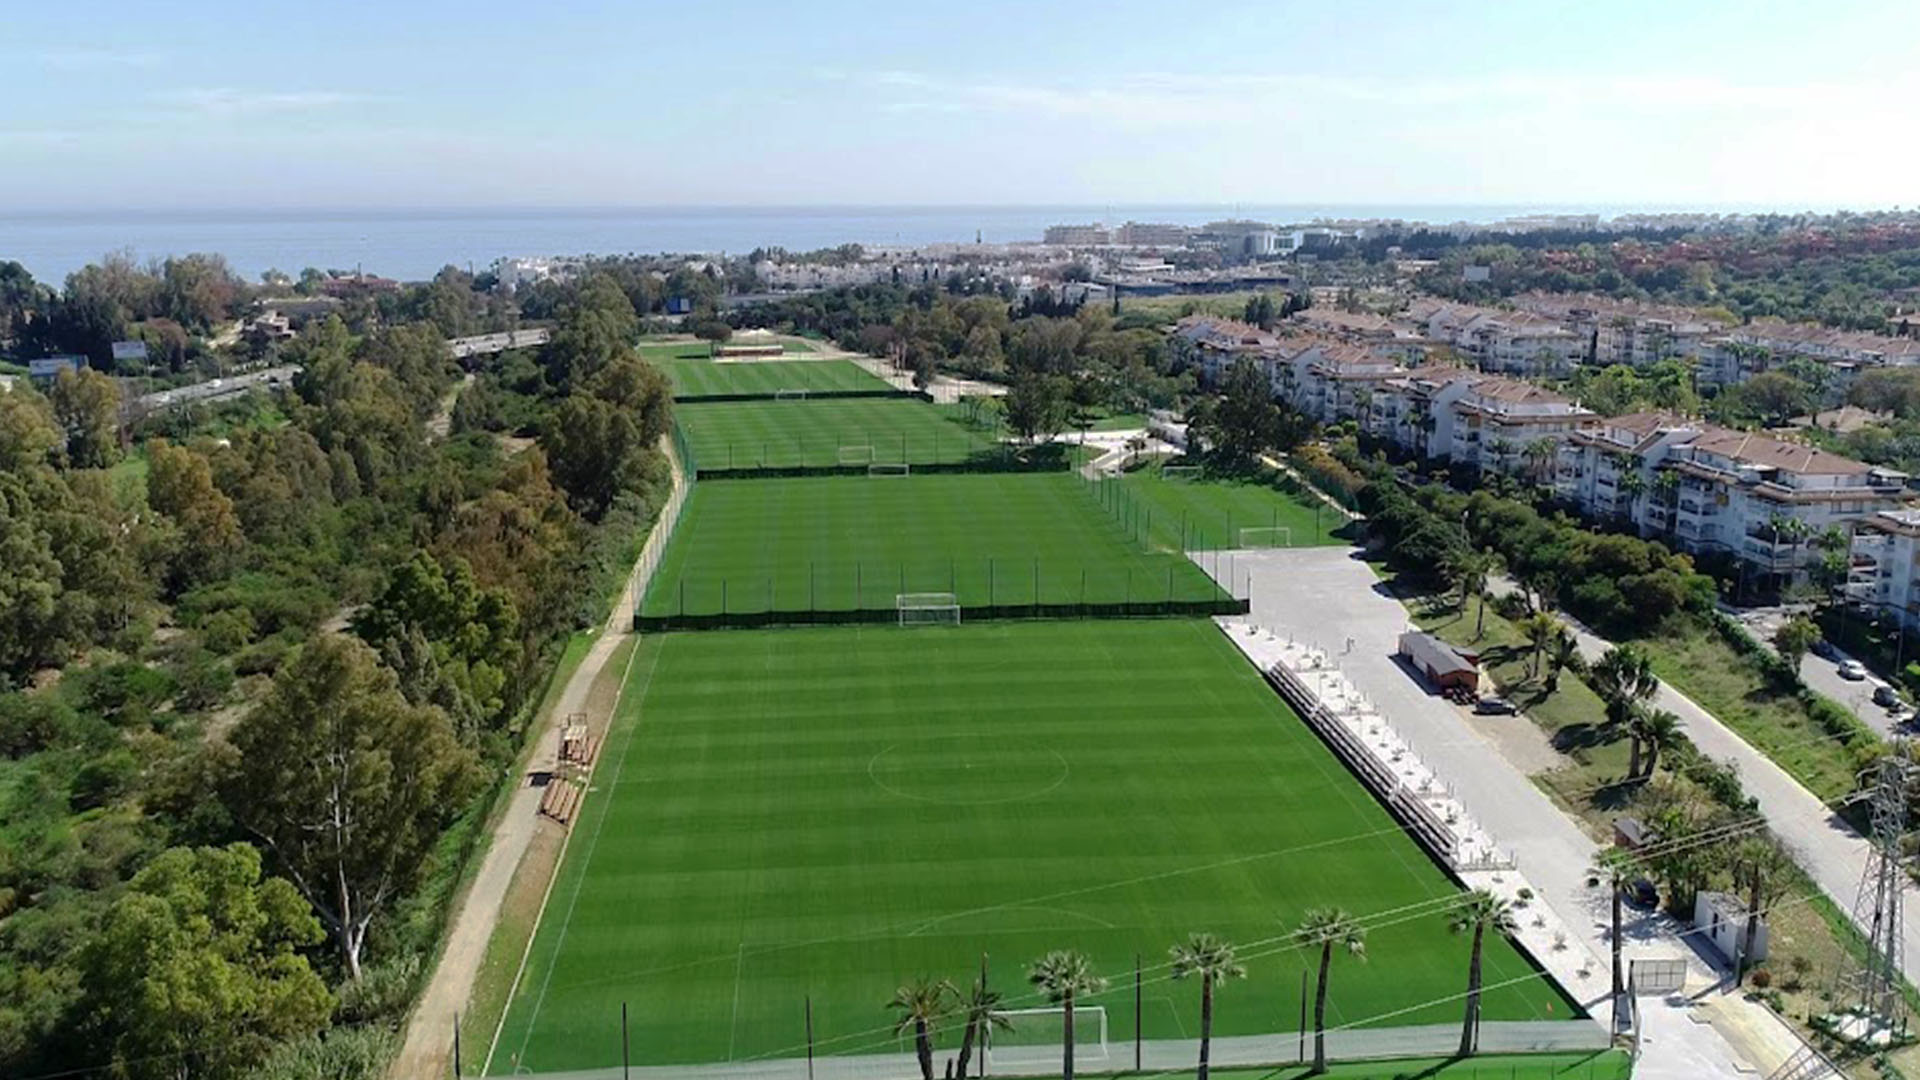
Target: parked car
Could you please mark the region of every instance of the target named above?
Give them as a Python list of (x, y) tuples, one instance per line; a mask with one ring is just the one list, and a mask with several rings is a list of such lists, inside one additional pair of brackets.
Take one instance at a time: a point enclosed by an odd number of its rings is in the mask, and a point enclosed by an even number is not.
[(1857, 681), (1864, 680), (1867, 676), (1866, 668), (1860, 662), (1851, 658), (1840, 663), (1837, 668), (1838, 675), (1845, 679)]
[(1882, 683), (1875, 687), (1872, 694), (1872, 701), (1877, 705), (1887, 708), (1895, 708), (1901, 704), (1898, 693), (1891, 685)]
[(1625, 899), (1634, 906), (1647, 909), (1657, 908), (1659, 901), (1659, 892), (1653, 882), (1646, 878), (1638, 878), (1626, 884), (1624, 888)]
[(1820, 658), (1832, 661), (1837, 661), (1841, 658), (1839, 651), (1833, 643), (1823, 638), (1815, 642), (1812, 648), (1813, 653)]
[(1516, 705), (1507, 699), (1499, 697), (1482, 697), (1475, 702), (1473, 710), (1476, 714), (1487, 715), (1515, 715), (1519, 711)]

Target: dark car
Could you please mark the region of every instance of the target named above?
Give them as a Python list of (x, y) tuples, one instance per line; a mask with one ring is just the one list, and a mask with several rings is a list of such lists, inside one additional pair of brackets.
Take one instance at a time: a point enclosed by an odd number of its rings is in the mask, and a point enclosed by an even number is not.
[(1657, 907), (1659, 900), (1658, 888), (1648, 878), (1638, 878), (1626, 884), (1623, 889), (1625, 899), (1631, 904), (1637, 907), (1649, 909)]
[(1519, 711), (1516, 705), (1504, 698), (1496, 697), (1484, 697), (1477, 700), (1474, 705), (1473, 710), (1476, 714), (1487, 715), (1515, 715)]
[(1898, 694), (1891, 685), (1882, 683), (1876, 686), (1872, 694), (1872, 701), (1877, 705), (1888, 708), (1897, 708), (1901, 703)]
[(1836, 662), (1840, 656), (1838, 649), (1833, 643), (1823, 638), (1815, 642), (1812, 648), (1813, 653), (1820, 658)]

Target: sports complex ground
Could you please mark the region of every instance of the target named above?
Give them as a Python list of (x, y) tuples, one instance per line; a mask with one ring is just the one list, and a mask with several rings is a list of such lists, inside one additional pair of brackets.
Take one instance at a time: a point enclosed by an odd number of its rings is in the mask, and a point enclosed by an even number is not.
[[(1234, 940), (1249, 974), (1219, 992), (1217, 1036), (1295, 1030), (1308, 957), (1289, 936), (1308, 909), (1337, 905), (1366, 925), (1368, 961), (1335, 960), (1328, 1026), (1372, 1028), (1458, 1023), (1468, 946), (1446, 928), (1460, 892), (1205, 618), (973, 620), (967, 607), (1033, 597), (1082, 595), (1082, 588), (1212, 589), (1158, 519), (1208, 521), (1210, 513), (1285, 523), (1296, 544), (1326, 539), (1310, 507), (1272, 486), (1136, 475), (1103, 487), (1070, 474), (917, 474), (698, 481), (644, 603), (648, 613), (698, 606), (749, 604), (891, 607), (897, 592), (953, 592), (959, 624), (910, 627), (890, 624), (642, 634), (585, 800), (487, 1061), (492, 1075), (617, 1067), (624, 1006), (634, 1064), (688, 1064), (802, 1057), (808, 1005), (820, 1056), (903, 1052), (884, 1004), (897, 986), (923, 975), (966, 981), (985, 955), (1008, 1009), (1041, 1005), (1024, 983), (1027, 964), (1050, 949), (1080, 949), (1113, 986), (1086, 1004), (1106, 1009), (1113, 1043), (1133, 1038), (1133, 969), (1140, 958), (1143, 1036), (1174, 1040), (1196, 1034), (1197, 989), (1168, 979), (1166, 948), (1200, 930)], [(1486, 950), (1487, 1020), (1572, 1019), (1579, 1010), (1518, 950), (1495, 939)], [(865, 432), (842, 407), (918, 401), (758, 401), (769, 441), (810, 435), (845, 446)], [(708, 407), (677, 409), (686, 435)]]
[(1177, 468), (1169, 473), (1156, 463), (1104, 482), (1111, 490), (1101, 493), (1105, 502), (1122, 501), (1121, 513), (1135, 516), (1156, 550), (1199, 551), (1244, 547), (1313, 546), (1341, 542), (1337, 535), (1348, 522), (1342, 514), (1312, 496), (1296, 497), (1285, 492), (1281, 476), (1272, 470), (1249, 476), (1207, 476)]
[[(1239, 943), (1249, 977), (1221, 990), (1215, 1032), (1227, 1036), (1293, 1028), (1305, 956), (1286, 937), (1308, 908), (1337, 904), (1367, 921), (1369, 962), (1337, 961), (1328, 1024), (1389, 1026), (1456, 1021), (1467, 947), (1445, 927), (1454, 887), (1204, 619), (991, 622), (945, 628), (851, 627), (663, 634), (644, 637), (601, 764), (495, 1054), (494, 1071), (558, 1071), (618, 1063), (620, 1003), (628, 1004), (634, 1061), (659, 1064), (803, 1055), (802, 1003), (810, 996), (820, 1054), (900, 1052), (882, 1005), (898, 984), (921, 973), (965, 979), (984, 951), (1011, 1005), (1034, 1005), (1023, 985), (1024, 965), (1051, 948), (1081, 949), (1115, 984), (1105, 997), (1114, 1038), (1131, 1037), (1131, 968), (1144, 956), (1147, 1038), (1191, 1037), (1196, 1014), (1193, 987), (1167, 981), (1165, 949), (1192, 931), (1211, 930)], [(1488, 1019), (1571, 1018), (1575, 1008), (1506, 943), (1491, 944), (1486, 961)]]
[(933, 405), (915, 399), (858, 399), (830, 400), (768, 400), (714, 403), (682, 403), (675, 414), (699, 469), (715, 469), (859, 466), (873, 463), (948, 464), (962, 462), (996, 447), (990, 438), (955, 422)]

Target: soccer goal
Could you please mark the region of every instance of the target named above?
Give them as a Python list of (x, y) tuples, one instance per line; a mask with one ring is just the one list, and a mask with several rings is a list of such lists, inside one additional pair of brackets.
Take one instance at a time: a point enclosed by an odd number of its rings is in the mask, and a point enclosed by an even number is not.
[(838, 461), (842, 466), (870, 464), (873, 460), (873, 447), (868, 443), (858, 445), (843, 445), (838, 447)]
[(1202, 471), (1202, 467), (1197, 465), (1165, 465), (1160, 470), (1162, 477), (1172, 480), (1196, 480), (1200, 478)]
[(1283, 526), (1247, 527), (1238, 530), (1238, 548), (1287, 548), (1292, 546), (1290, 528)]
[(803, 388), (784, 388), (775, 390), (775, 400), (805, 400), (809, 395), (809, 391)]
[[(1066, 1015), (1065, 1007), (1002, 1010), (995, 1015), (1011, 1024), (1010, 1030), (993, 1030), (993, 1024), (987, 1027), (986, 1071), (1021, 1074), (1051, 1069), (1057, 1072), (1060, 1062)], [(1098, 1067), (1108, 1059), (1108, 1026), (1106, 1010), (1100, 1006), (1075, 1006), (1073, 1010), (1076, 1067), (1085, 1062), (1089, 1072), (1104, 1071)]]
[(906, 463), (868, 463), (867, 470), (869, 476), (895, 476), (904, 477), (910, 475), (910, 465)]
[(948, 593), (904, 593), (896, 595), (896, 607), (900, 626), (958, 625), (962, 619), (956, 594)]

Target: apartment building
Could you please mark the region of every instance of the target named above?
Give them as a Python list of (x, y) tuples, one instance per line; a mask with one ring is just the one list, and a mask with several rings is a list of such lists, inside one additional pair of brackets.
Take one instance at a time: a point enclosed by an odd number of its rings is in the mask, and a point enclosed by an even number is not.
[(1862, 370), (1879, 367), (1920, 365), (1920, 341), (1762, 318), (1712, 337), (1700, 357), (1697, 376), (1702, 384), (1721, 386), (1735, 385), (1796, 357), (1821, 364), (1836, 372), (1836, 386), (1843, 387)]
[(1588, 342), (1555, 319), (1524, 311), (1510, 311), (1432, 300), (1416, 301), (1406, 315), (1431, 342), (1451, 347), (1482, 371), (1527, 376), (1562, 375), (1584, 359)]
[(1697, 419), (1665, 413), (1643, 413), (1600, 421), (1568, 439), (1561, 449), (1555, 481), (1556, 494), (1588, 516), (1631, 523), (1642, 535), (1659, 536), (1691, 552), (1731, 554), (1763, 577), (1781, 581), (1802, 577), (1822, 556), (1813, 540), (1835, 526), (1851, 534), (1880, 512), (1899, 509), (1907, 499), (1906, 474), (1869, 465), (1819, 449), (1762, 434), (1725, 429)]
[(1601, 296), (1531, 293), (1514, 297), (1516, 308), (1557, 321), (1580, 340), (1594, 363), (1603, 365), (1626, 364), (1641, 368), (1667, 357), (1699, 358), (1709, 347), (1711, 339), (1725, 331), (1727, 325), (1685, 307), (1627, 302)]
[(1528, 382), (1495, 376), (1468, 382), (1456, 382), (1458, 393), (1444, 388), (1437, 402), (1449, 413), (1447, 455), (1454, 464), (1513, 475), (1528, 475), (1542, 482), (1551, 478), (1557, 445), (1598, 421), (1598, 415), (1565, 397)]
[(1846, 589), (1849, 600), (1895, 616), (1909, 629), (1920, 628), (1920, 509), (1881, 510), (1863, 521), (1852, 542), (1850, 571)]

